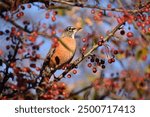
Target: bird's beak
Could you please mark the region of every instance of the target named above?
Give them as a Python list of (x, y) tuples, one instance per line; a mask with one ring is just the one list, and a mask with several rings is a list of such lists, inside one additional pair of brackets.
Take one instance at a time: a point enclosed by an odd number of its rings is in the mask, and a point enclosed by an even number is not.
[(80, 27), (76, 29), (78, 30), (77, 31), (81, 30), (83, 28)]

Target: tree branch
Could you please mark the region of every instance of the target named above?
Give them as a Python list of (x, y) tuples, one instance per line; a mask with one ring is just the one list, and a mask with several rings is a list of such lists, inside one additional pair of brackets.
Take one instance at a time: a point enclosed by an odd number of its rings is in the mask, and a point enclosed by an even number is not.
[[(96, 9), (109, 11), (122, 12), (127, 11), (125, 12), (132, 13), (136, 13), (141, 11), (143, 7), (150, 4), (150, 2), (148, 2), (139, 9), (132, 9), (134, 10), (130, 9), (125, 9), (127, 10), (120, 8), (106, 8), (98, 7), (94, 5), (95, 6), (90, 5), (86, 5), (76, 2), (78, 3), (63, 1), (65, 0), (50, 0), (50, 2), (58, 3), (63, 4), (69, 6), (79, 7), (84, 8), (92, 8)], [(13, 4), (17, 5), (15, 6), (16, 8), (21, 4), (31, 3), (36, 2), (40, 2), (46, 4), (47, 1), (43, 0), (21, 0), (23, 1), (19, 0), (15, 1), (15, 3), (12, 3), (14, 2), (10, 0), (8, 1), (10, 2), (6, 2), (9, 0), (4, 0), (3, 2), (0, 2), (0, 12), (3, 8), (3, 10), (10, 10), (12, 6), (12, 4)], [(60, 6), (60, 9), (64, 8), (65, 7)], [(54, 8), (52, 7), (56, 8), (53, 6), (51, 7), (47, 7), (50, 8)], [(5, 4), (8, 3), (10, 4)], [(58, 8), (59, 8), (59, 7), (55, 7)]]
[(68, 2), (67, 2), (63, 0), (59, 1), (60, 0), (53, 0), (51, 1), (63, 4), (70, 6), (72, 6), (84, 8), (92, 8), (102, 10), (109, 11), (122, 12), (135, 13), (139, 12), (143, 9), (141, 8), (145, 8), (143, 7), (149, 4), (150, 4), (150, 2), (149, 2), (145, 5), (140, 8), (142, 9), (136, 9), (132, 10), (128, 9), (116, 8), (104, 8), (100, 7), (93, 5), (95, 6), (89, 5), (85, 5), (76, 3)]
[(1, 94), (5, 86), (5, 84), (8, 80), (10, 76), (9, 75), (9, 70), (11, 62), (14, 62), (15, 60), (15, 58), (17, 54), (18, 48), (19, 50), (19, 45), (21, 41), (19, 39), (17, 44), (16, 45), (16, 49), (15, 47), (13, 56), (10, 57), (8, 63), (6, 63), (6, 67), (3, 80), (4, 81), (0, 82), (0, 94)]

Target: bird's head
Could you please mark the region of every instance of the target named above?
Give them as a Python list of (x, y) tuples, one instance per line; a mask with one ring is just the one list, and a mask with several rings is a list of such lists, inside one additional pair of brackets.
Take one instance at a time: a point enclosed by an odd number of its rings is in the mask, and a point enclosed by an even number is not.
[(72, 26), (68, 26), (64, 31), (62, 36), (65, 37), (70, 37), (74, 39), (75, 34), (82, 28), (76, 28)]

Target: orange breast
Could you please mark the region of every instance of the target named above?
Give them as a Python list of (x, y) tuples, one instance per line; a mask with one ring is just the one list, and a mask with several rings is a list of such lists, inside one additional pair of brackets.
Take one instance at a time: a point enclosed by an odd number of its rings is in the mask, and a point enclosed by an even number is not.
[(59, 68), (63, 66), (65, 64), (71, 61), (76, 50), (76, 40), (74, 39), (66, 38), (66, 37), (62, 39), (61, 38), (62, 42), (70, 49), (67, 49), (64, 45), (59, 42), (59, 45), (57, 46), (55, 51), (51, 58), (50, 63), (50, 67), (54, 68), (54, 67), (58, 66), (57, 67), (59, 66)]

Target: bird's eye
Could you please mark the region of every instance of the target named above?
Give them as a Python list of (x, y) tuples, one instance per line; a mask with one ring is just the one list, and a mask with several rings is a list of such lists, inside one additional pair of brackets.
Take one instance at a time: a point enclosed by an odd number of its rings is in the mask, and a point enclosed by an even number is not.
[(72, 32), (77, 28), (72, 27), (68, 27), (67, 26), (66, 31)]
[(70, 28), (69, 26), (68, 31), (71, 31), (71, 27)]

